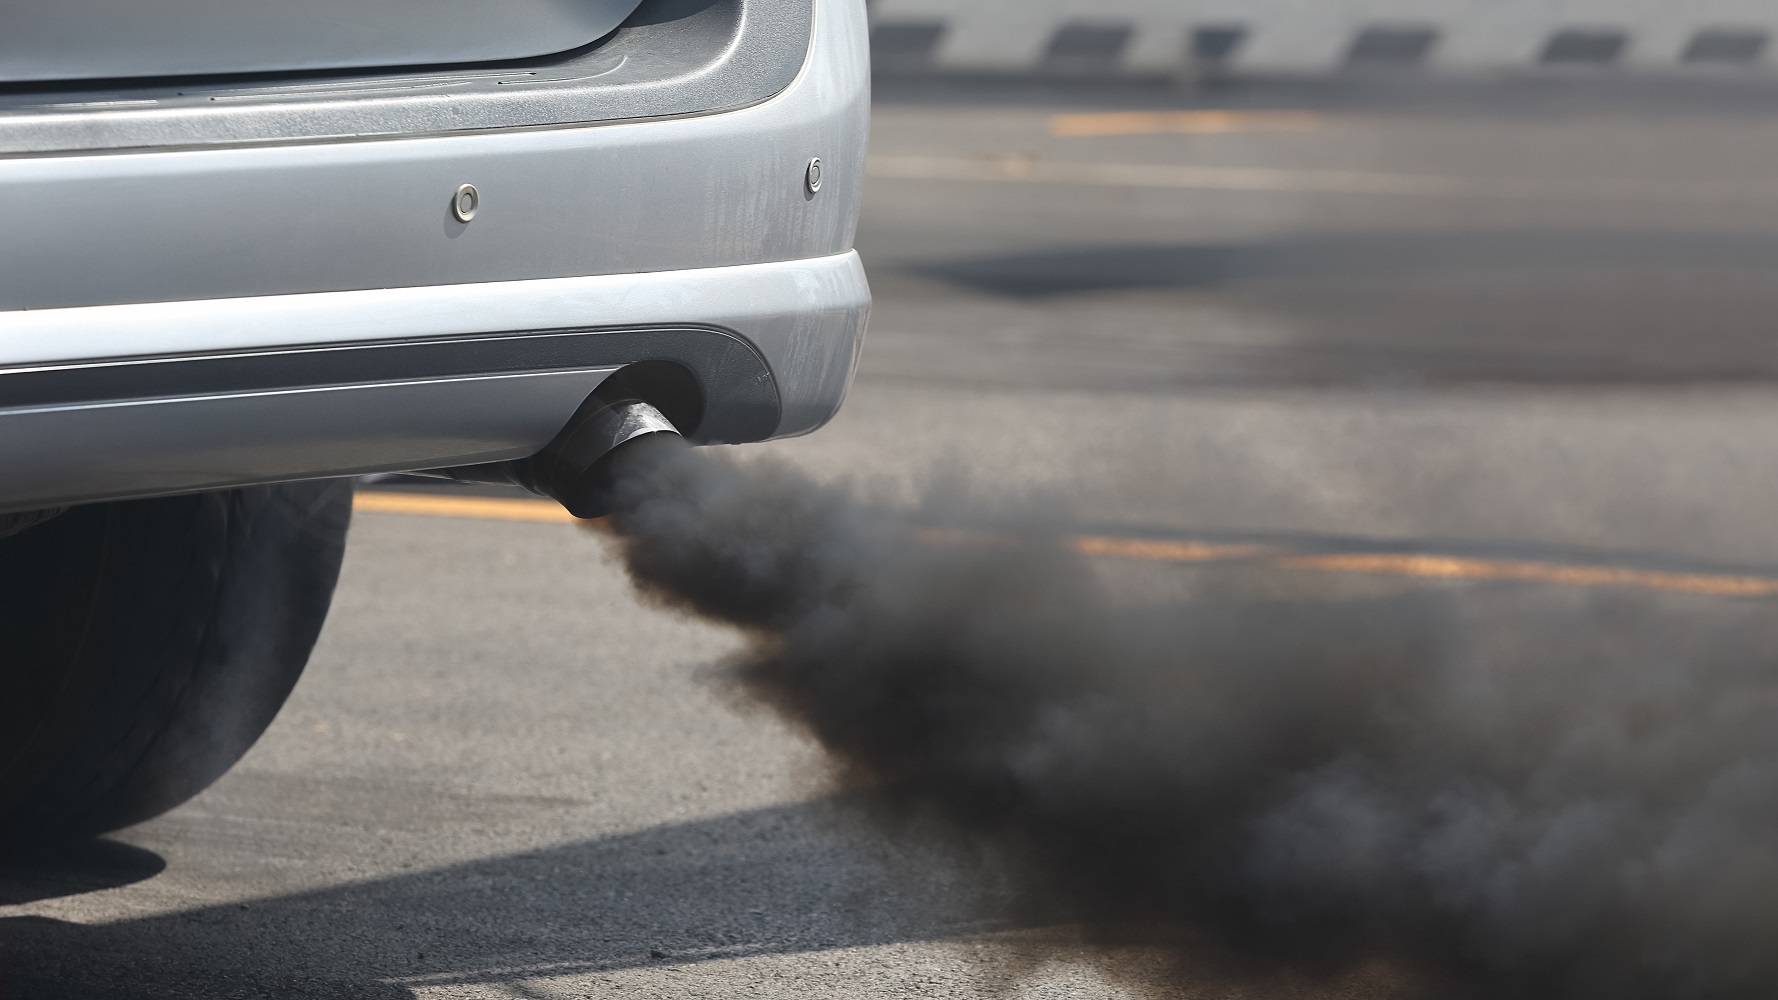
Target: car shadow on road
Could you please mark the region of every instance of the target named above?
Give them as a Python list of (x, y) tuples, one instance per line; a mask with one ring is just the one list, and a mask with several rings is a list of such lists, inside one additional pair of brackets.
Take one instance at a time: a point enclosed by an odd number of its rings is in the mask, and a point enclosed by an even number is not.
[(98, 838), (61, 849), (29, 856), (0, 866), (0, 906), (16, 905), (130, 885), (153, 877), (165, 869), (166, 861), (153, 851), (107, 838)]
[[(938, 858), (927, 840), (916, 850), (897, 838), (858, 833), (861, 814), (842, 800), (829, 799), (715, 818), (310, 892), (99, 925), (85, 925), (32, 916), (0, 919), (0, 996), (47, 1000), (284, 995), (367, 998), (412, 996), (417, 988), (520, 983), (528, 977), (602, 973), (636, 967), (941, 938), (1010, 926), (986, 894), (978, 871), (964, 878), (955, 858)], [(27, 870), (11, 874), (3, 885), (55, 883), (46, 873)]]

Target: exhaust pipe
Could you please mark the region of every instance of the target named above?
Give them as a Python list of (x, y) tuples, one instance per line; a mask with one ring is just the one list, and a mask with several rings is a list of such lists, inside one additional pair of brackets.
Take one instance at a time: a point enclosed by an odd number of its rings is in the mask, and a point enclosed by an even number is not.
[(519, 463), (528, 481), (521, 484), (535, 492), (555, 499), (577, 518), (601, 517), (611, 512), (611, 490), (615, 483), (615, 470), (622, 457), (643, 448), (684, 446), (684, 440), (670, 421), (655, 406), (635, 398), (612, 401), (599, 401), (588, 411), (584, 411), (546, 449)]
[(678, 430), (656, 406), (637, 398), (602, 398), (596, 391), (557, 437), (536, 454), (526, 459), (418, 473), (469, 483), (515, 484), (539, 495), (554, 499), (577, 518), (596, 518), (610, 513), (616, 466), (624, 456), (645, 448), (685, 446)]

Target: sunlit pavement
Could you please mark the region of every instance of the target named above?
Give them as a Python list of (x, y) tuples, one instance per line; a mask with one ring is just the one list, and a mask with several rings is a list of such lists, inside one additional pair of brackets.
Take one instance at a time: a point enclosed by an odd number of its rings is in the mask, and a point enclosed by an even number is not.
[[(1321, 568), (1347, 588), (1455, 588), (1508, 620), (1515, 604), (1574, 606), (1636, 588), (1699, 628), (1748, 627), (1772, 597), (1650, 585), (1649, 580), (1778, 578), (1777, 393), (1778, 187), (1761, 177), (1778, 157), (1778, 114), (1585, 107), (1506, 115), (1471, 105), (1445, 117), (1397, 106), (1308, 108), (1298, 118), (1071, 119), (1055, 114), (1119, 109), (954, 103), (887, 103), (878, 115), (871, 189), (860, 239), (879, 301), (855, 394), (835, 424), (812, 436), (759, 449), (893, 505), (938, 484), (1041, 510), (1079, 536), (1147, 543), (1252, 546), (1295, 553), (1435, 554), (1472, 563), (1594, 568), (1591, 579), (1390, 572), (1380, 563)], [(1116, 977), (1082, 964), (1067, 937), (1010, 916), (993, 881), (939, 847), (877, 831), (827, 786), (819, 754), (774, 718), (737, 701), (714, 669), (737, 639), (636, 601), (595, 533), (548, 521), (361, 511), (333, 617), (308, 674), (274, 727), (236, 771), (185, 808), (68, 856), (0, 877), (0, 996), (255, 996), (1115, 995), (1154, 970), (1139, 951), (1121, 956)], [(1224, 564), (1098, 553), (1152, 598), (1219, 584)]]

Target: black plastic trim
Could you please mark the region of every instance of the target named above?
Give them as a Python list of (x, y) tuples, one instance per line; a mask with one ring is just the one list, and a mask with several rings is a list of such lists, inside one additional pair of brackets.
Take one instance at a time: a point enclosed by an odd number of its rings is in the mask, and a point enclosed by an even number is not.
[(415, 341), (396, 341), (195, 356), (122, 359), (68, 366), (0, 370), (0, 410), (73, 406), (274, 391), (614, 367), (641, 362), (669, 362), (683, 367), (697, 380), (702, 394), (702, 417), (685, 435), (700, 442), (736, 443), (763, 440), (775, 431), (782, 417), (779, 395), (767, 361), (747, 342), (733, 333), (713, 328), (671, 327), (666, 328), (547, 331)]

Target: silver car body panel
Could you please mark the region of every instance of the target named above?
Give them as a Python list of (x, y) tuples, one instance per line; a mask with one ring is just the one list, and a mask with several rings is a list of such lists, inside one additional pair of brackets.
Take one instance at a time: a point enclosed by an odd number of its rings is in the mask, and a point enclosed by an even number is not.
[(812, 0), (646, 0), (616, 32), (593, 46), (552, 57), (504, 63), (310, 76), (100, 82), (66, 87), (0, 87), (0, 157), (85, 151), (303, 142), (584, 123), (710, 113), (758, 104), (788, 87), (805, 63), (811, 36)]
[[(280, 355), (377, 345), (532, 339), (542, 331), (575, 331), (586, 338), (664, 330), (693, 322), (746, 343), (766, 364), (776, 397), (775, 423), (753, 437), (798, 435), (816, 429), (837, 411), (850, 384), (869, 313), (870, 293), (856, 252), (823, 258), (703, 270), (35, 311), (0, 319), (0, 510), (234, 486), (255, 482), (473, 464), (526, 456), (545, 445), (614, 365), (554, 366), (543, 370), (410, 378), (58, 402), (20, 401), (11, 384), (32, 376), (177, 366), (231, 357), (277, 362)], [(66, 361), (70, 342), (105, 360)], [(147, 372), (143, 385), (176, 382)]]
[[(0, 239), (0, 310), (701, 268), (830, 255), (851, 248), (858, 214), (868, 123), (868, 47), (858, 0), (819, 0), (811, 57), (788, 89), (761, 104), (724, 114), (589, 126), (485, 132), (360, 142), (0, 159), (0, 197), (9, 208)], [(476, 185), (482, 205), (467, 225), (452, 216), (452, 193), (463, 183)], [(806, 164), (819, 156), (825, 176), (818, 196), (805, 186)]]
[[(870, 298), (852, 243), (862, 180), (869, 100), (867, 30), (862, 0), (814, 0), (806, 60), (783, 92), (737, 111), (660, 120), (324, 143), (0, 158), (0, 191), (14, 211), (0, 234), (0, 510), (323, 476), (468, 464), (522, 456), (542, 447), (610, 369), (637, 359), (681, 361), (716, 401), (751, 394), (739, 417), (699, 435), (704, 441), (747, 441), (814, 430), (837, 410), (852, 377)], [(444, 373), (426, 366), (353, 374), (352, 359), (374, 350), (387, 359), (464, 348), (465, 337), (479, 349), (529, 350), (543, 340), (576, 346), (553, 361)], [(197, 385), (184, 371), (274, 372), (268, 384)], [(451, 216), (452, 193), (464, 182), (477, 185), (482, 204), (467, 225)], [(673, 352), (699, 338), (728, 352), (709, 365)], [(818, 194), (805, 182), (809, 159), (825, 161)], [(335, 375), (283, 377), (336, 359)], [(619, 342), (639, 346), (630, 354), (599, 350)]]
[(0, 80), (12, 81), (260, 72), (511, 59), (571, 49), (591, 42), (613, 30), (636, 5), (636, 0), (503, 0), (498, 4), (472, 0), (180, 0), (9, 0), (0, 11)]

